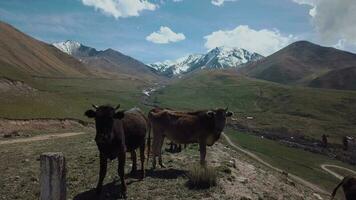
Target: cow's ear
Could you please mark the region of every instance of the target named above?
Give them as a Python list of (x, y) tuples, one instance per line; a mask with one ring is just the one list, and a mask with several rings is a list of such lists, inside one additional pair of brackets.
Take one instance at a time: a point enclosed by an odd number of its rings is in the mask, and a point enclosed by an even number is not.
[(96, 114), (96, 112), (92, 110), (88, 110), (83, 114), (89, 118), (95, 118)]
[(124, 111), (119, 111), (115, 113), (114, 116), (115, 119), (120, 119), (124, 118)]
[(208, 117), (214, 117), (215, 114), (214, 111), (207, 111), (206, 113)]
[(230, 117), (234, 114), (232, 112), (228, 111), (226, 113), (226, 117)]

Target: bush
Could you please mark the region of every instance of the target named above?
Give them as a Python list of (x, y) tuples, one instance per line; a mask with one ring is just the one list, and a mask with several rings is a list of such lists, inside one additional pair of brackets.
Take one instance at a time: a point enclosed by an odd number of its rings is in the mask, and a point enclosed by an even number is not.
[(217, 175), (216, 170), (210, 167), (203, 167), (200, 165), (195, 165), (193, 166), (192, 166), (187, 175), (189, 180), (188, 179), (188, 184), (189, 188), (196, 189), (204, 189), (209, 188), (213, 186), (216, 186), (217, 182)]

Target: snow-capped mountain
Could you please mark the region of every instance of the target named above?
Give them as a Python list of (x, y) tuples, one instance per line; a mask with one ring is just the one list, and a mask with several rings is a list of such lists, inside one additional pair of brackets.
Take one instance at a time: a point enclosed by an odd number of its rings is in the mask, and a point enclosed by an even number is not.
[(79, 49), (81, 45), (80, 43), (75, 41), (68, 40), (64, 42), (53, 43), (54, 46), (59, 49), (63, 52), (68, 54), (71, 55)]
[(55, 43), (51, 44), (63, 52), (73, 56), (76, 57), (82, 57), (93, 56), (97, 54), (99, 52), (95, 49), (90, 47), (85, 46), (77, 41), (67, 40), (67, 41)]
[(68, 54), (74, 57), (83, 63), (91, 69), (94, 73), (98, 74), (102, 74), (102, 76), (111, 78), (126, 75), (128, 75), (142, 78), (143, 79), (155, 79), (159, 77), (152, 68), (137, 60), (129, 56), (125, 55), (120, 52), (110, 48), (105, 50), (97, 50), (94, 48), (86, 46), (78, 42), (70, 40), (63, 42), (54, 43), (51, 44), (63, 52)]
[(182, 74), (198, 69), (202, 69), (207, 68), (216, 69), (234, 67), (240, 67), (244, 64), (249, 62), (256, 61), (263, 58), (263, 56), (259, 54), (240, 48), (217, 47), (204, 54), (194, 54), (182, 57), (174, 61), (168, 61), (154, 63), (149, 65), (151, 67), (165, 75), (172, 76)]

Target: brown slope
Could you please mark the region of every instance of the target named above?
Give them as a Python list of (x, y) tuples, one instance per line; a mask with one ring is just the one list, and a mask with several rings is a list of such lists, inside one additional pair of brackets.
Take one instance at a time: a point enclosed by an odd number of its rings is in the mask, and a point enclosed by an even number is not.
[(129, 56), (123, 54), (119, 52), (112, 49), (108, 49), (103, 51), (96, 51), (95, 55), (85, 56), (75, 56), (80, 60), (90, 67), (92, 71), (95, 71), (102, 75), (111, 77), (115, 77), (125, 75), (147, 80), (153, 80), (164, 79), (155, 73), (153, 71), (151, 68), (139, 61)]
[(329, 72), (324, 75), (317, 78), (310, 82), (309, 86), (314, 87), (322, 88), (335, 89), (352, 90), (356, 90), (356, 66), (354, 67), (349, 67), (341, 69), (334, 70)]
[(305, 41), (300, 41), (294, 43), (271, 55), (257, 62), (251, 64), (241, 70), (244, 73), (252, 77), (285, 84), (306, 84), (310, 81), (332, 70), (339, 69), (347, 67), (356, 66), (356, 55), (351, 53), (335, 49), (335, 48), (324, 47)]
[[(10, 25), (0, 21), (0, 76), (11, 76), (8, 78), (19, 78), (16, 76), (42, 76), (65, 77), (81, 77), (89, 75), (90, 73), (86, 67), (80, 62), (74, 58), (62, 52), (53, 46), (37, 40), (23, 33)], [(17, 77), (10, 77), (15, 76)]]

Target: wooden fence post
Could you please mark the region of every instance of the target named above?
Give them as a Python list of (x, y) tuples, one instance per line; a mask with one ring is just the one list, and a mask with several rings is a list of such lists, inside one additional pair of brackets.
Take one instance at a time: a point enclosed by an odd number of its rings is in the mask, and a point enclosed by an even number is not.
[(41, 154), (40, 159), (40, 200), (66, 200), (66, 172), (65, 159), (63, 153), (56, 153), (50, 152)]

